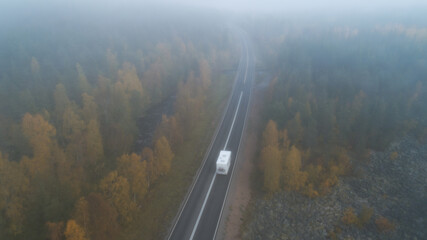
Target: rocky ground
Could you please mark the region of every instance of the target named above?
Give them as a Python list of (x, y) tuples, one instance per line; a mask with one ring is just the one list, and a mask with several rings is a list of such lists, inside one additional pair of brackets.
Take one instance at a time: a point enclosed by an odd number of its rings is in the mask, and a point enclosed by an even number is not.
[(141, 152), (144, 147), (151, 147), (157, 126), (161, 123), (163, 114), (169, 117), (174, 113), (174, 104), (176, 99), (176, 95), (172, 95), (163, 101), (147, 110), (145, 114), (139, 118), (137, 124), (139, 132), (138, 137), (135, 144), (134, 149), (135, 152)]
[[(331, 239), (331, 232), (335, 232), (337, 239), (427, 239), (427, 144), (421, 144), (409, 137), (393, 144), (384, 152), (372, 152), (369, 159), (355, 168), (356, 176), (343, 178), (329, 195), (313, 199), (308, 198), (297, 193), (287, 192), (278, 193), (269, 199), (255, 199), (253, 217), (244, 230), (243, 239)], [(373, 215), (362, 228), (355, 225), (347, 225), (342, 222), (343, 211), (351, 206), (357, 215), (364, 206), (373, 210)], [(379, 231), (375, 222), (381, 216), (387, 218), (396, 228), (390, 231)]]

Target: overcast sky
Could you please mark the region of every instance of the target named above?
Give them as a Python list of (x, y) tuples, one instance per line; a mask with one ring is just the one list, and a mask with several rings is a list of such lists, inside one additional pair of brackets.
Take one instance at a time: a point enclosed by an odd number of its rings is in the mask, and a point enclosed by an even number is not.
[(217, 9), (250, 11), (261, 10), (280, 10), (293, 9), (332, 8), (336, 9), (353, 8), (386, 8), (400, 6), (406, 7), (411, 6), (427, 6), (427, 0), (68, 0), (70, 1), (62, 0), (0, 0), (2, 7), (9, 4), (18, 6), (47, 5), (53, 5), (57, 6), (71, 4), (69, 5), (94, 6), (102, 7), (110, 5), (137, 5), (141, 6), (154, 4), (154, 3), (173, 6), (174, 5), (205, 7)]
[[(22, 19), (22, 16), (31, 15), (47, 15), (61, 12), (60, 10), (68, 10), (72, 12), (76, 9), (87, 11), (96, 11), (105, 12), (110, 15), (115, 13), (126, 14), (131, 12), (138, 13), (142, 10), (146, 10), (156, 14), (167, 13), (168, 11), (177, 11), (185, 9), (197, 9), (224, 10), (229, 12), (249, 13), (253, 14), (260, 13), (266, 14), (275, 13), (283, 17), (282, 12), (291, 12), (301, 15), (309, 15), (314, 12), (323, 14), (336, 13), (346, 14), (348, 12), (360, 13), (369, 12), (378, 12), (385, 11), (398, 13), (403, 10), (418, 9), (427, 9), (427, 0), (0, 0), (0, 20), (7, 25), (13, 19)], [(153, 8), (154, 4), (158, 8)]]
[(423, 0), (160, 0), (158, 1), (173, 3), (180, 3), (184, 4), (226, 9), (259, 10), (257, 9), (266, 10), (281, 10), (289, 8), (340, 8), (358, 7), (370, 8), (374, 8), (396, 6), (402, 6), (425, 5), (427, 1)]
[(406, 7), (427, 5), (427, 0), (124, 0), (120, 1), (116, 0), (105, 0), (110, 2), (122, 4), (125, 2), (134, 4), (135, 2), (141, 4), (151, 2), (175, 5), (200, 6), (216, 9), (243, 11), (269, 11), (273, 10), (276, 11), (294, 9), (300, 10), (301, 9), (342, 9), (355, 8), (374, 9), (396, 7)]

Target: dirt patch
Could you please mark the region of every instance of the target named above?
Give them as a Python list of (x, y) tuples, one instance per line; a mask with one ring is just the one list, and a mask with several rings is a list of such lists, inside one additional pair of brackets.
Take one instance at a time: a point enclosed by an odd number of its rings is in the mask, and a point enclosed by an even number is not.
[(245, 147), (239, 160), (240, 163), (238, 167), (239, 171), (237, 171), (235, 176), (236, 178), (231, 187), (230, 192), (230, 206), (227, 208), (229, 209), (224, 239), (240, 239), (240, 226), (241, 226), (243, 217), (242, 214), (247, 205), (249, 201), (251, 196), (250, 181), (250, 176), (253, 166), (253, 162), (251, 158), (253, 158), (255, 149), (256, 149), (257, 137), (255, 133), (251, 133), (245, 140)]

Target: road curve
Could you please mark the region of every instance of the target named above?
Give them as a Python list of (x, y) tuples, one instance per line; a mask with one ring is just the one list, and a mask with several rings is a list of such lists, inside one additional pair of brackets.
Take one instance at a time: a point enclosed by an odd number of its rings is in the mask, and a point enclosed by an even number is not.
[[(176, 220), (167, 238), (169, 240), (199, 240), (214, 239), (218, 226), (234, 167), (239, 146), (245, 123), (254, 76), (254, 54), (247, 36), (244, 32), (239, 31), (238, 35), (242, 44), (240, 62), (236, 74), (235, 83), (229, 103), (218, 131), (205, 160), (193, 185), (191, 191), (185, 200), (184, 204), (177, 216)], [(216, 175), (216, 162), (219, 152), (225, 149), (232, 152), (231, 163), (230, 169), (228, 175)]]

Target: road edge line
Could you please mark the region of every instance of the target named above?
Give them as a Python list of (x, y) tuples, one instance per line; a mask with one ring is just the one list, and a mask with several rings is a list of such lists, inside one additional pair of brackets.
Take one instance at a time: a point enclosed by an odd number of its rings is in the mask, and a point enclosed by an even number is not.
[(223, 112), (221, 123), (217, 125), (214, 136), (213, 137), (207, 151), (206, 152), (202, 164), (197, 171), (196, 177), (193, 181), (189, 189), (191, 189), (191, 190), (187, 192), (183, 201), (179, 209), (177, 214), (172, 222), (173, 222), (173, 226), (170, 230), (168, 234), (166, 239), (169, 240), (177, 224), (178, 220), (182, 214), (183, 210), (185, 207), (197, 181), (202, 170), (212, 149), (214, 143), (220, 128), (222, 126), (232, 98), (235, 88), (237, 84), (239, 74), (238, 71), (240, 68), (241, 62), (239, 59), (239, 65), (236, 71), (236, 75), (234, 79), (233, 87), (230, 94), (227, 105)]
[[(246, 135), (246, 131), (247, 125), (246, 126), (249, 106), (253, 105), (252, 104), (252, 97), (253, 83), (254, 79), (252, 79), (252, 83), (250, 89), (249, 104), (248, 102), (247, 110), (245, 116), (244, 124), (243, 128), (243, 132), (240, 139), (239, 144), (238, 150), (237, 152), (235, 161), (233, 165), (232, 175), (228, 184), (226, 194), (224, 198), (222, 207), (221, 208), (221, 212), (218, 219), (217, 224), (213, 238), (213, 240), (217, 239), (216, 238), (219, 226), (222, 219), (223, 212), (225, 204), (227, 199), (230, 186), (233, 180), (235, 167), (238, 160), (239, 155), (240, 151), (240, 148), (244, 135)], [(255, 66), (255, 60), (254, 62), (254, 68)], [(254, 74), (255, 76), (255, 72), (254, 70)]]

